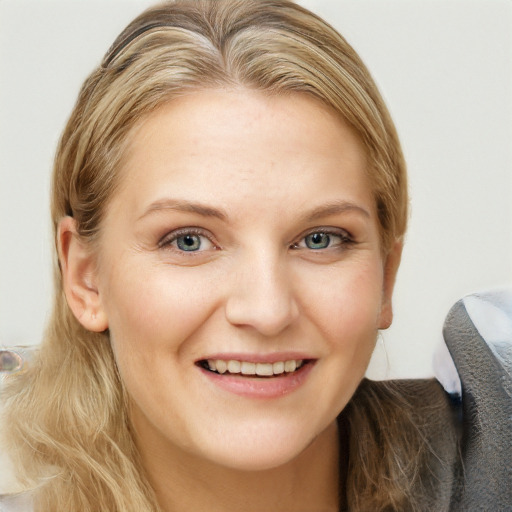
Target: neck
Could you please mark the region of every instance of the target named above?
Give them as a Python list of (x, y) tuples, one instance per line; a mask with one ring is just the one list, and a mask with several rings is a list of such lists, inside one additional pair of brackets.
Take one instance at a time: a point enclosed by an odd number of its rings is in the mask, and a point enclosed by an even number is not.
[(157, 451), (143, 444), (139, 438), (138, 443), (144, 467), (151, 485), (155, 491), (157, 499), (163, 512), (195, 512), (199, 510), (207, 510), (211, 512), (227, 512), (245, 510), (253, 512), (291, 512), (335, 512), (339, 510), (340, 502), (339, 490), (340, 482), (339, 459), (340, 455), (337, 424), (334, 422), (323, 432), (296, 458), (282, 466), (262, 471), (242, 471), (220, 466), (173, 449), (162, 452), (161, 448)]

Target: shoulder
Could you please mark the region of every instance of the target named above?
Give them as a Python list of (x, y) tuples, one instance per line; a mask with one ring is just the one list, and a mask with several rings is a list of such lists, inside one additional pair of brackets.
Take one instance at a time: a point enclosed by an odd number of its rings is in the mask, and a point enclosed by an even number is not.
[(27, 493), (22, 493), (15, 495), (0, 495), (0, 512), (33, 512), (33, 507), (31, 495)]
[[(378, 473), (372, 476), (373, 481), (385, 473), (379, 484), (368, 490), (376, 496), (387, 496), (386, 506), (397, 505), (399, 510), (448, 511), (461, 464), (459, 454), (460, 432), (459, 410), (460, 404), (452, 399), (435, 379), (422, 379), (379, 381), (372, 381), (365, 379), (361, 383), (347, 412), (351, 437), (350, 457), (352, 471), (356, 471), (358, 465), (372, 459), (372, 466), (378, 466)], [(358, 416), (365, 419), (356, 423)], [(376, 507), (366, 506), (368, 510)]]
[[(460, 400), (446, 392), (437, 380), (433, 379), (408, 379), (379, 382), (371, 382), (370, 384), (384, 400), (392, 400), (400, 410), (407, 411), (416, 434), (421, 440), (420, 448), (423, 453), (418, 475), (423, 489), (428, 489), (427, 494), (436, 496), (437, 500), (449, 500), (460, 467), (460, 452), (459, 447), (462, 433)], [(442, 510), (439, 506), (436, 510)]]

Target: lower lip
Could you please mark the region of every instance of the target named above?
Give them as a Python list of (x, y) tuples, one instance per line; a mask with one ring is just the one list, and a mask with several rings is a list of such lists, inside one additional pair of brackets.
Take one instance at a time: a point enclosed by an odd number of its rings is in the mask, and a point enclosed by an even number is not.
[(263, 378), (251, 377), (245, 377), (240, 375), (222, 374), (215, 373), (202, 368), (200, 370), (211, 382), (223, 389), (237, 395), (246, 397), (268, 399), (281, 397), (294, 391), (304, 384), (314, 365), (314, 362), (309, 362), (294, 372), (282, 374), (280, 376)]

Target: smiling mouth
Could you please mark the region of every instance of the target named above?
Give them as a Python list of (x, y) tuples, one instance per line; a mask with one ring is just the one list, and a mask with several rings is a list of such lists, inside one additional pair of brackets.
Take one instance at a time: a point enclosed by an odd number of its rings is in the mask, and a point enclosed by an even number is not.
[(294, 373), (313, 361), (304, 359), (280, 361), (272, 363), (257, 363), (245, 361), (216, 359), (200, 360), (197, 364), (202, 368), (213, 373), (221, 375), (237, 375), (243, 377), (272, 378), (277, 377), (286, 376)]

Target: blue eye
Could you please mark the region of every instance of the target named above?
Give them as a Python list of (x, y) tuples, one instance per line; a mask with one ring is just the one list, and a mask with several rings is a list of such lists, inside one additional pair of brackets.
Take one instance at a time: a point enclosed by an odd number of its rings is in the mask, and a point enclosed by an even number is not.
[(215, 245), (211, 240), (209, 236), (193, 228), (191, 229), (186, 228), (174, 231), (165, 236), (159, 243), (159, 247), (163, 249), (167, 248), (179, 253), (197, 253), (215, 249)]
[(333, 230), (336, 228), (327, 228), (312, 232), (303, 236), (303, 237), (299, 242), (292, 245), (292, 248), (297, 249), (307, 249), (315, 251), (319, 251), (329, 249), (342, 249), (350, 245), (353, 241), (346, 231), (339, 229)]
[(190, 252), (198, 251), (201, 247), (202, 243), (201, 236), (192, 234), (184, 234), (186, 235), (179, 236), (175, 239), (176, 245), (179, 249), (183, 251)]
[(317, 232), (309, 234), (305, 238), (305, 245), (310, 249), (316, 250), (320, 249), (324, 249), (330, 246), (331, 240), (331, 235), (321, 232)]

